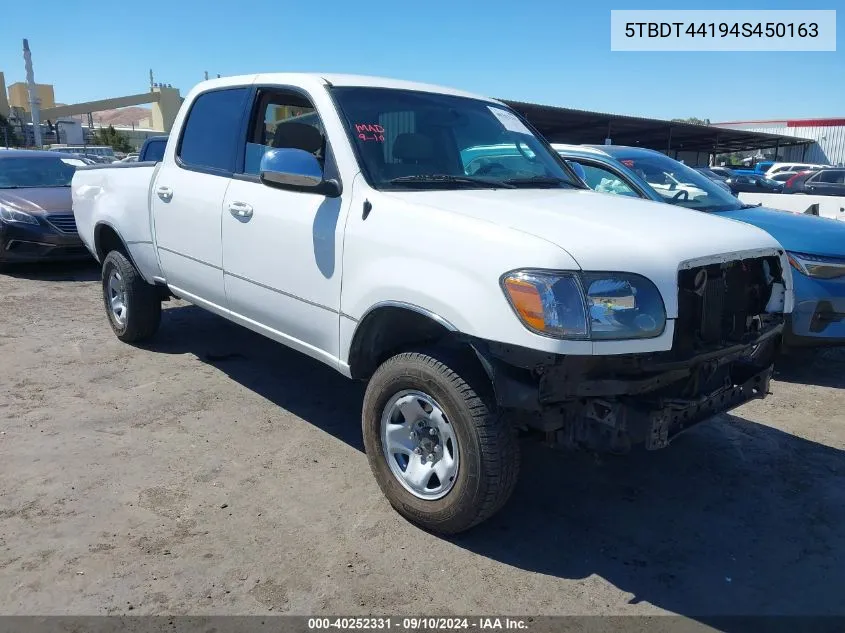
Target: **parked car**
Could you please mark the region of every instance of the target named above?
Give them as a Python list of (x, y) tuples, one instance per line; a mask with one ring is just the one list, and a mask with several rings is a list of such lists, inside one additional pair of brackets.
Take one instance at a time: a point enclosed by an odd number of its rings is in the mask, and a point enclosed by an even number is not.
[(138, 162), (160, 162), (163, 157), (168, 137), (166, 135), (149, 137), (145, 140), (140, 150), (138, 158)]
[(741, 165), (731, 165), (730, 168), (734, 175), (765, 175), (766, 171), (774, 164), (772, 161), (762, 161), (752, 165), (743, 166)]
[[(619, 181), (605, 190), (626, 191), (645, 199), (658, 200), (751, 224), (767, 231), (787, 249), (794, 272), (795, 308), (787, 324), (785, 340), (791, 346), (832, 345), (845, 345), (845, 223), (836, 220), (769, 209), (743, 203), (713, 186), (699, 174), (659, 152), (638, 148), (611, 146), (586, 147), (554, 145), (564, 159), (577, 162), (594, 173), (590, 186), (599, 178)], [(651, 181), (659, 178), (659, 171), (666, 171), (690, 185), (706, 190), (707, 194), (693, 199), (682, 196), (670, 196), (652, 186)]]
[(805, 171), (803, 170), (813, 171), (827, 167), (831, 165), (826, 165), (803, 163), (796, 163), (776, 162), (765, 173), (766, 177), (771, 177), (776, 174), (783, 171)]
[(766, 160), (768, 161), (761, 161), (757, 162), (754, 166), (754, 170), (758, 173), (765, 175), (768, 170), (775, 164), (775, 161)]
[[(324, 362), (347, 377), (368, 381), (363, 406), (363, 438), (371, 468), (384, 494), (403, 516), (435, 532), (464, 531), (498, 511), (514, 489), (519, 459), (515, 428), (531, 429), (564, 445), (623, 450), (637, 441), (658, 449), (687, 426), (767, 393), (772, 365), (754, 351), (778, 339), (793, 300), (789, 264), (781, 245), (760, 229), (708, 215), (591, 192), (519, 115), (498, 101), (436, 86), (374, 78), (339, 75), (262, 74), (205, 81), (191, 91), (178, 113), (161, 162), (80, 169), (73, 179), (74, 212), (85, 243), (102, 264), (104, 306), (115, 335), (126, 343), (148, 339), (158, 330), (163, 296), (175, 295)], [(481, 148), (503, 144), (512, 150), (504, 160), (483, 160)]]
[(10, 263), (65, 259), (88, 259), (90, 255), (78, 236), (71, 206), (71, 179), (76, 168), (85, 166), (85, 162), (74, 156), (63, 156), (49, 151), (5, 150), (0, 155), (0, 266)]
[(708, 168), (714, 173), (724, 178), (724, 179), (731, 178), (737, 174), (730, 168), (722, 166), (712, 166)]
[[(775, 174), (769, 179), (773, 181), (783, 183), (785, 182), (794, 176), (804, 173), (804, 171), (782, 171)], [(809, 171), (805, 173), (810, 173)]]
[(730, 193), (733, 193), (730, 186), (728, 185), (727, 178), (715, 172), (708, 167), (697, 166), (692, 168), (700, 173)]
[(49, 151), (67, 154), (81, 155), (100, 163), (110, 163), (116, 160), (113, 148), (106, 146), (82, 145), (55, 145), (50, 147)]
[(845, 196), (845, 168), (833, 168), (797, 174), (784, 183), (783, 193), (806, 194), (830, 196)]
[(738, 174), (733, 177), (725, 180), (731, 193), (736, 194), (743, 192), (762, 193), (780, 193), (783, 188), (783, 184), (769, 179), (762, 175), (756, 174)]

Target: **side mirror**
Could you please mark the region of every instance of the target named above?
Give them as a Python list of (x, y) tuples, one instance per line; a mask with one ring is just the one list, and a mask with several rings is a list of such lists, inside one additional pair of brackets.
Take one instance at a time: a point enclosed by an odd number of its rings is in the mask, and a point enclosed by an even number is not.
[(282, 189), (318, 194), (330, 197), (339, 197), (341, 193), (341, 187), (339, 182), (333, 179), (325, 180), (321, 166), (315, 156), (309, 152), (300, 149), (288, 148), (267, 149), (260, 162), (259, 175), (260, 181), (265, 185)]

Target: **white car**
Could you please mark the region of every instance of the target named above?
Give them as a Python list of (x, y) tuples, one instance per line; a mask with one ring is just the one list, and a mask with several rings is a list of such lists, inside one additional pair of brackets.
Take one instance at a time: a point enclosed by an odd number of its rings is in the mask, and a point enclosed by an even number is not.
[[(497, 512), (514, 489), (519, 463), (516, 429), (530, 429), (559, 444), (621, 451), (637, 441), (659, 449), (686, 427), (768, 392), (772, 361), (759, 351), (777, 341), (793, 302), (790, 269), (781, 246), (766, 233), (748, 225), (656, 203), (590, 192), (521, 117), (500, 102), (451, 89), (402, 81), (343, 75), (260, 74), (201, 82), (184, 100), (160, 163), (81, 168), (73, 178), (73, 205), (80, 236), (102, 265), (104, 307), (116, 336), (127, 343), (145, 340), (158, 330), (162, 299), (175, 295), (320, 360), (351, 379), (367, 381), (362, 418), (364, 443), (373, 473), (390, 503), (405, 517), (435, 532), (456, 534)], [(514, 155), (495, 161), (482, 160), (486, 151), (511, 144)]]
[(802, 163), (796, 163), (776, 162), (766, 171), (765, 176), (771, 179), (776, 174), (787, 171), (799, 172), (804, 171), (815, 171), (829, 166), (830, 165), (825, 165)]

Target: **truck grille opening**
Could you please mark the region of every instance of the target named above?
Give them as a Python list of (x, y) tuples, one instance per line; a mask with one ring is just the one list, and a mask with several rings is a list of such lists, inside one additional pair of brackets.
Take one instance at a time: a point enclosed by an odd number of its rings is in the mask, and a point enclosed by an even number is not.
[(771, 317), (764, 314), (775, 284), (783, 283), (780, 260), (773, 256), (732, 261), (707, 265), (684, 270), (679, 273), (679, 311), (676, 326), (676, 344), (680, 350), (686, 353), (744, 343), (754, 339)]

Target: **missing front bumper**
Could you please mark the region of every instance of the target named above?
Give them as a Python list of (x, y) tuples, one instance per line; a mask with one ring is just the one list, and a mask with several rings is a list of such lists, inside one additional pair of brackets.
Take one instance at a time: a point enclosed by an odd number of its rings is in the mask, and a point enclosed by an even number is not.
[(610, 399), (586, 398), (546, 413), (546, 437), (551, 444), (566, 448), (583, 448), (599, 452), (625, 453), (634, 445), (643, 445), (648, 451), (666, 447), (675, 437), (700, 423), (752, 400), (764, 398), (768, 394), (772, 371), (770, 366), (748, 374), (740, 383), (727, 381), (723, 386), (696, 398), (682, 398), (668, 397), (651, 399), (629, 398)]
[(645, 449), (654, 450), (666, 447), (675, 437), (693, 426), (718, 414), (723, 413), (754, 399), (761, 399), (768, 395), (772, 371), (770, 366), (751, 377), (742, 384), (726, 387), (704, 398), (694, 401), (681, 401), (665, 403), (663, 407), (650, 412), (647, 431), (644, 438)]
[(558, 356), (498, 344), (473, 342), (477, 352), (492, 379), (499, 407), (507, 410), (519, 427), (544, 433), (548, 442), (569, 447), (583, 447), (598, 451), (625, 452), (634, 444), (643, 444), (651, 450), (666, 446), (676, 435), (713, 416), (768, 394), (773, 362), (779, 348), (783, 325), (777, 322), (755, 338), (740, 344), (702, 352), (685, 358), (673, 352), (600, 357), (592, 356)]

